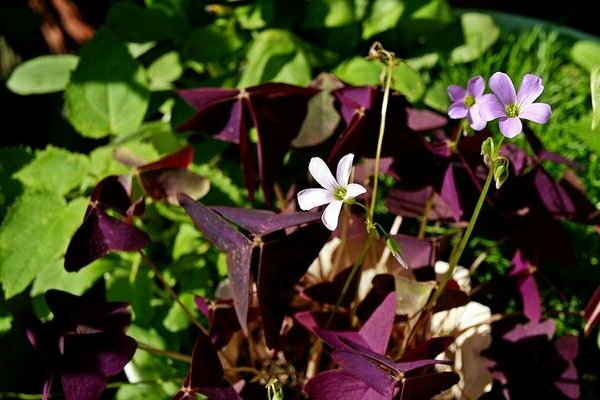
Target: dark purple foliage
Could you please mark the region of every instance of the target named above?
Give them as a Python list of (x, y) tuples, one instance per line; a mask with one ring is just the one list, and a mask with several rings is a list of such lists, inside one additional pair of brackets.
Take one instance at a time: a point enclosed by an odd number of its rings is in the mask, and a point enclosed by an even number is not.
[(211, 400), (242, 400), (237, 392), (232, 386), (224, 377), (224, 371), (216, 350), (208, 336), (201, 334), (197, 339), (194, 346), (192, 356), (192, 362), (187, 376), (182, 386), (172, 399), (175, 400), (196, 400), (200, 394), (206, 396)]
[(24, 315), (23, 321), (29, 341), (41, 354), (48, 364), (49, 375), (44, 385), (43, 400), (48, 399), (54, 374), (60, 374), (65, 398), (69, 400), (97, 400), (105, 389), (108, 378), (120, 373), (133, 356), (138, 344), (123, 333), (132, 320), (126, 303), (92, 303), (85, 299), (62, 291), (52, 290), (45, 294), (47, 305), (55, 316), (50, 322), (42, 323), (30, 315)]
[(524, 314), (531, 321), (536, 322), (541, 320), (542, 314), (541, 300), (536, 282), (534, 277), (535, 267), (525, 258), (520, 250), (517, 250), (514, 255), (512, 261), (513, 266), (509, 274), (509, 276), (514, 278), (519, 289), (522, 301)]
[(187, 193), (195, 198), (195, 194), (203, 194), (207, 187), (208, 183), (201, 177), (193, 172), (187, 170), (188, 166), (192, 163), (194, 156), (193, 147), (186, 147), (176, 152), (168, 155), (154, 162), (137, 167), (139, 181), (144, 190), (145, 194), (157, 201), (168, 199), (171, 203), (176, 203), (176, 195), (180, 192)]
[(251, 199), (253, 199), (255, 188), (255, 180), (254, 153), (251, 149), (249, 130), (251, 126), (255, 127), (258, 137), (257, 155), (260, 180), (267, 204), (271, 204), (273, 196), (273, 186), (285, 155), (291, 145), (292, 140), (298, 135), (307, 111), (307, 101), (319, 91), (313, 88), (304, 88), (281, 83), (267, 83), (262, 85), (241, 89), (200, 88), (177, 91), (197, 112), (192, 118), (182, 124), (178, 129), (206, 131), (221, 140), (238, 144), (245, 183)]
[[(306, 296), (318, 302), (333, 305), (337, 304), (339, 298), (342, 292), (344, 286), (352, 271), (352, 267), (348, 267), (339, 272), (334, 278), (332, 282), (326, 281), (313, 285), (304, 289), (302, 293)], [(340, 302), (340, 306), (347, 307), (351, 304), (354, 299), (358, 285), (360, 274), (355, 274), (347, 289), (346, 293)]]
[(519, 324), (509, 327), (509, 331), (500, 329), (496, 331), (502, 335), (493, 339), (491, 347), (483, 353), (490, 361), (490, 371), (500, 385), (505, 398), (510, 399), (540, 398), (555, 399), (578, 399), (580, 393), (577, 372), (574, 362), (578, 352), (578, 339), (570, 334), (553, 341), (555, 326), (554, 321), (546, 320), (541, 322), (531, 321), (525, 324)]
[[(339, 365), (341, 369), (321, 373), (310, 380), (305, 387), (305, 391), (315, 398), (324, 400), (369, 398), (374, 399), (390, 399), (400, 392), (404, 398), (425, 398), (416, 397), (417, 393), (433, 389), (432, 395), (439, 393), (455, 384), (458, 380), (458, 375), (451, 373), (436, 373), (428, 375), (431, 379), (427, 386), (410, 383), (414, 379), (424, 379), (421, 373), (412, 373), (443, 362), (435, 359), (410, 359), (394, 362), (385, 356), (396, 313), (396, 293), (389, 293), (381, 304), (364, 324), (358, 332), (352, 331), (337, 332), (317, 327), (314, 320), (307, 319), (302, 314), (298, 320), (337, 350), (332, 353), (332, 359)], [(340, 386), (341, 390), (333, 390), (336, 384)]]
[[(70, 272), (79, 270), (93, 261), (113, 251), (137, 251), (149, 245), (150, 239), (147, 234), (129, 223), (132, 216), (141, 214), (143, 210), (143, 199), (135, 201), (131, 200), (131, 181), (124, 178), (115, 176), (109, 176), (101, 181), (94, 190), (82, 224), (77, 230), (73, 236), (66, 251), (64, 265), (66, 270)], [(125, 216), (125, 220), (118, 219), (109, 215), (106, 210), (111, 209)]]
[[(251, 274), (257, 284), (260, 313), (263, 321), (267, 345), (272, 348), (276, 346), (280, 338), (279, 332), (293, 293), (293, 286), (304, 274), (329, 236), (329, 232), (321, 224), (311, 224), (300, 227), (290, 233), (285, 233), (284, 229), (320, 219), (318, 213), (308, 214), (304, 213), (280, 214), (271, 213), (268, 218), (264, 211), (238, 209), (238, 211), (220, 208), (222, 215), (197, 202), (185, 195), (180, 195), (179, 201), (191, 218), (198, 229), (202, 231), (208, 240), (227, 254), (228, 272), (233, 291), (235, 309), (242, 329), (247, 335), (247, 319), (250, 296)], [(242, 233), (232, 224), (226, 218), (238, 226), (248, 230), (248, 235)]]

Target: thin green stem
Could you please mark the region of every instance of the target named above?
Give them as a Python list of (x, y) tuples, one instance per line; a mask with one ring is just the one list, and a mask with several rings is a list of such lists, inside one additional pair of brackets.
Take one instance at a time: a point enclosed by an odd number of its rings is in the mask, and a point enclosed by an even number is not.
[[(452, 256), (450, 260), (448, 269), (437, 286), (436, 290), (426, 306), (426, 311), (431, 310), (444, 289), (447, 283), (450, 279), (467, 245), (476, 223), (493, 179), (496, 162), (495, 158), (490, 167), (487, 177), (472, 215), (464, 234), (461, 239), (457, 249)], [(504, 137), (503, 135), (497, 146), (498, 152), (499, 153)]]
[(338, 297), (335, 307), (334, 312), (330, 314), (326, 326), (327, 329), (331, 323), (333, 319), (334, 315), (338, 313), (340, 306), (349, 288), (351, 283), (362, 264), (367, 254), (374, 237), (372, 234), (368, 234), (367, 239), (354, 263), (351, 271), (343, 286), (341, 293)]
[(198, 327), (199, 330), (208, 336), (208, 331), (197, 319), (185, 305), (181, 301), (178, 296), (170, 285), (162, 275), (159, 269), (149, 257), (145, 254), (143, 250), (140, 250), (139, 253), (146, 264), (160, 281), (165, 289), (173, 300), (178, 304), (191, 323)]
[(138, 342), (138, 347), (139, 349), (150, 353), (180, 361), (187, 363), (192, 363), (192, 357), (184, 354), (172, 351), (164, 350), (156, 348), (144, 343)]
[(372, 195), (369, 210), (369, 215), (372, 219), (374, 215), (375, 205), (377, 196), (380, 165), (380, 160), (382, 147), (386, 124), (386, 120), (389, 97), (394, 65), (393, 59), (387, 61), (386, 68), (386, 76), (383, 101), (382, 100), (381, 115), (381, 119), (376, 152)]

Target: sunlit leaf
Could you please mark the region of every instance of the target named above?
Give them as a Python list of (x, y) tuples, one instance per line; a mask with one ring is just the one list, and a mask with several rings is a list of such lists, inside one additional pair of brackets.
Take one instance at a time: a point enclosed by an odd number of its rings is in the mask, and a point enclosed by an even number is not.
[(79, 57), (72, 55), (52, 55), (36, 57), (21, 64), (14, 70), (6, 84), (9, 89), (18, 94), (22, 95), (51, 93), (64, 90), (70, 78), (71, 73), (75, 68), (79, 61)]
[(131, 133), (139, 127), (145, 115), (149, 99), (149, 93), (144, 70), (131, 56), (124, 44), (117, 41), (107, 29), (100, 29), (91, 41), (83, 46), (80, 53), (81, 61), (73, 73), (69, 84), (66, 89), (65, 96), (68, 118), (75, 128), (84, 136), (94, 138), (100, 138), (110, 134), (119, 135)]
[(405, 6), (405, 2), (401, 0), (375, 0), (371, 5), (369, 13), (363, 21), (363, 31), (362, 36), (363, 40), (368, 39), (377, 34), (383, 32), (396, 26), (404, 11)]
[(600, 42), (586, 40), (582, 40), (575, 43), (571, 49), (570, 54), (574, 62), (582, 66), (591, 72), (597, 65), (600, 65)]
[(593, 111), (592, 120), (592, 130), (596, 129), (600, 123), (600, 63), (594, 67), (591, 73), (590, 81), (591, 91), (592, 107)]
[(5, 220), (0, 228), (0, 277), (7, 299), (24, 290), (40, 271), (61, 259), (68, 244), (70, 238), (80, 222), (87, 203), (85, 199), (76, 199), (67, 204), (60, 195), (49, 193), (26, 193), (11, 207)]
[(471, 12), (461, 14), (461, 23), (465, 40), (465, 44), (458, 47), (453, 50), (450, 58), (453, 63), (463, 63), (470, 62), (478, 58), (497, 41), (500, 35), (500, 29), (495, 23), (492, 17), (486, 14)]

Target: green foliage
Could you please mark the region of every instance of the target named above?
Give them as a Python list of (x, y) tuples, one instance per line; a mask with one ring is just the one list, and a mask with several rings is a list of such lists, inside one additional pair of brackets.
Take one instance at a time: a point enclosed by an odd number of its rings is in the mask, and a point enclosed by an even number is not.
[(600, 63), (594, 67), (591, 73), (590, 82), (590, 86), (592, 106), (593, 115), (592, 118), (592, 130), (596, 129), (600, 123)]
[(500, 35), (500, 29), (489, 15), (477, 13), (466, 13), (461, 16), (461, 22), (465, 43), (453, 50), (450, 56), (450, 60), (455, 63), (464, 63), (473, 61), (482, 56), (484, 52), (490, 48), (498, 39)]
[(19, 170), (31, 160), (33, 156), (29, 149), (21, 148), (0, 148), (0, 221), (4, 218), (7, 209), (13, 202), (23, 191), (23, 187), (22, 183), (13, 177), (13, 174)]
[(368, 14), (363, 22), (363, 28), (362, 37), (364, 41), (380, 33), (393, 28), (397, 25), (399, 20), (403, 13), (405, 8), (405, 2), (402, 0), (375, 0), (370, 6)]
[(21, 64), (14, 70), (6, 84), (9, 89), (18, 94), (22, 95), (52, 93), (64, 90), (70, 78), (71, 73), (77, 65), (79, 61), (79, 57), (72, 55), (51, 55), (37, 57)]
[(298, 39), (288, 31), (282, 30), (269, 29), (257, 34), (247, 50), (247, 62), (240, 78), (239, 87), (246, 87), (256, 85), (260, 83), (272, 81), (301, 85), (307, 85), (311, 79), (311, 68), (306, 55)]
[(185, 44), (183, 51), (184, 56), (186, 60), (192, 60), (200, 62), (213, 62), (222, 60), (236, 53), (243, 45), (243, 43), (236, 33), (231, 24), (225, 25), (210, 24), (210, 25), (192, 31)]
[(10, 209), (0, 229), (0, 278), (5, 294), (5, 298), (9, 298), (23, 291), (43, 269), (61, 260), (72, 235), (80, 223), (87, 204), (87, 199), (76, 199), (67, 204), (62, 197), (54, 193), (25, 193)]
[(47, 290), (55, 289), (64, 291), (78, 295), (82, 294), (92, 286), (103, 274), (112, 270), (113, 266), (110, 260), (100, 259), (79, 271), (70, 273), (65, 270), (62, 260), (49, 265), (44, 268), (37, 274), (30, 292), (31, 297), (44, 294)]
[(304, 22), (304, 27), (309, 28), (321, 28), (325, 27), (329, 28), (338, 27), (349, 24), (355, 21), (354, 4), (353, 0), (311, 0), (306, 6)]
[(132, 57), (125, 46), (114, 38), (112, 34), (106, 29), (100, 29), (91, 41), (83, 46), (80, 53), (81, 61), (73, 73), (71, 80), (66, 89), (65, 96), (67, 111), (70, 122), (82, 135), (93, 138), (100, 138), (110, 134), (121, 135), (130, 133), (140, 126), (148, 106), (149, 94), (145, 71)]
[(147, 72), (151, 90), (162, 90), (169, 89), (173, 86), (170, 84), (180, 78), (183, 73), (183, 66), (181, 62), (179, 53), (172, 51), (157, 58), (153, 63), (149, 65)]
[(44, 150), (36, 151), (35, 158), (28, 164), (14, 174), (13, 176), (29, 188), (43, 192), (52, 192), (61, 195), (65, 195), (74, 189), (81, 185), (82, 180), (88, 168), (88, 158), (83, 155), (69, 152), (65, 150), (51, 146), (49, 146)]
[(585, 68), (589, 71), (593, 70), (595, 66), (600, 65), (600, 43), (595, 41), (583, 40), (575, 43), (571, 49), (570, 54), (574, 62), (580, 65)]

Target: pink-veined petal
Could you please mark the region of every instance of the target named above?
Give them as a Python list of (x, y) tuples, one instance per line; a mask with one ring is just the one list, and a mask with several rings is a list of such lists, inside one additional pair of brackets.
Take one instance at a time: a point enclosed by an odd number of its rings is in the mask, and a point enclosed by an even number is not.
[(344, 200), (349, 200), (354, 198), (366, 192), (366, 188), (359, 184), (353, 183), (352, 183), (347, 186), (346, 193)]
[(325, 209), (323, 213), (321, 219), (327, 229), (333, 231), (337, 228), (339, 217), (343, 203), (343, 201), (339, 200), (335, 200), (328, 205)]
[(514, 104), (516, 101), (516, 95), (514, 86), (508, 75), (504, 73), (500, 72), (495, 72), (489, 80), (489, 87), (504, 105)]
[(468, 115), (468, 121), (472, 129), (476, 131), (480, 131), (484, 129), (487, 123), (480, 115), (480, 104), (475, 104), (470, 107)]
[(502, 134), (508, 138), (512, 138), (521, 133), (522, 129), (522, 121), (518, 118), (509, 118), (505, 117), (500, 119), (499, 123), (499, 127)]
[(466, 95), (466, 90), (463, 88), (457, 85), (451, 85), (447, 87), (447, 92), (452, 102), (460, 101), (464, 100), (464, 99)]
[(547, 122), (551, 115), (551, 108), (548, 104), (544, 103), (532, 103), (534, 104), (529, 104), (523, 107), (520, 112), (519, 117), (525, 119), (535, 122), (543, 124)]
[(544, 89), (542, 80), (539, 76), (531, 74), (525, 74), (522, 80), (518, 90), (517, 97), (517, 101), (521, 108), (527, 105), (532, 103), (540, 96)]
[(482, 76), (475, 76), (468, 81), (467, 88), (467, 94), (474, 97), (478, 97), (482, 95), (485, 89), (485, 82)]
[(298, 205), (302, 210), (307, 211), (315, 207), (330, 203), (335, 200), (333, 194), (325, 189), (317, 188), (312, 188), (300, 191), (297, 196), (298, 200)]
[(484, 103), (479, 105), (479, 113), (483, 120), (487, 121), (491, 121), (498, 118), (506, 117), (505, 107), (494, 95), (494, 98)]
[(336, 176), (338, 185), (343, 188), (348, 185), (352, 167), (354, 155), (351, 152), (340, 159), (337, 166)]
[(338, 187), (337, 182), (330, 171), (327, 165), (321, 158), (317, 157), (313, 157), (309, 164), (309, 171), (315, 180), (324, 188), (332, 192)]
[(448, 116), (453, 119), (461, 119), (466, 117), (468, 112), (468, 109), (463, 102), (456, 102), (450, 105), (448, 112)]

